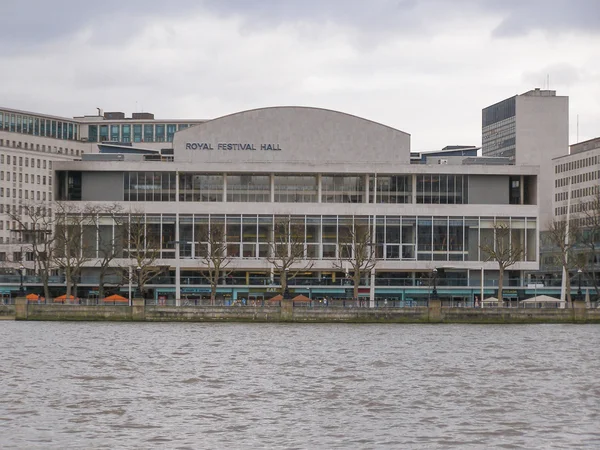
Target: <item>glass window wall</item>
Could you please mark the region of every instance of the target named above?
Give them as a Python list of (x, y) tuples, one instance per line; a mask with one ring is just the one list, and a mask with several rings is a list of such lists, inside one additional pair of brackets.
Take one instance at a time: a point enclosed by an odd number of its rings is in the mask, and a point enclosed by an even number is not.
[(422, 204), (464, 204), (468, 203), (467, 194), (467, 183), (468, 177), (461, 175), (451, 175), (426, 174), (422, 175), (417, 175), (417, 191), (416, 202)]
[[(376, 203), (412, 203), (412, 175), (377, 175), (376, 178), (377, 182)], [(370, 182), (370, 192), (373, 192), (374, 178), (372, 178)]]
[[(123, 216), (118, 222), (142, 227), (142, 247), (160, 251), (162, 258), (174, 258), (176, 246), (175, 227), (179, 226), (179, 257), (202, 259), (208, 249), (209, 233), (221, 229), (224, 236), (228, 256), (235, 258), (266, 258), (270, 255), (271, 242), (285, 241), (285, 236), (278, 233), (275, 223), (286, 223), (305, 244), (305, 257), (310, 258), (334, 259), (352, 254), (352, 246), (348, 246), (348, 237), (353, 229), (373, 229), (372, 218), (365, 216), (318, 216), (229, 215), (185, 214), (179, 215), (179, 224), (174, 214), (148, 214), (141, 218)], [(513, 247), (525, 248), (524, 260), (534, 261), (536, 257), (537, 235), (536, 218), (446, 217), (387, 216), (378, 218), (375, 226), (376, 234), (377, 258), (393, 261), (409, 260), (430, 261), (485, 261), (488, 257), (483, 251), (478, 259), (480, 243), (486, 243), (494, 237), (493, 223), (505, 223), (511, 228), (507, 239)], [(112, 218), (100, 218), (102, 226), (98, 232), (90, 229), (88, 239), (95, 255), (110, 245), (122, 245), (123, 228), (113, 224)], [(134, 251), (131, 240), (124, 247)]]
[(180, 201), (193, 202), (219, 202), (223, 201), (223, 175), (217, 174), (184, 173), (180, 173), (179, 190), (179, 197)]
[(124, 201), (151, 201), (155, 202), (160, 201), (164, 202), (175, 201), (175, 193), (176, 189), (175, 176), (175, 172), (125, 172), (124, 177)]
[(363, 175), (322, 175), (322, 203), (363, 203), (365, 191)]
[(317, 203), (318, 189), (317, 177), (313, 175), (275, 175), (275, 194), (274, 192), (275, 202)]
[(238, 175), (227, 175), (227, 202), (270, 202), (271, 184), (269, 175), (243, 174)]

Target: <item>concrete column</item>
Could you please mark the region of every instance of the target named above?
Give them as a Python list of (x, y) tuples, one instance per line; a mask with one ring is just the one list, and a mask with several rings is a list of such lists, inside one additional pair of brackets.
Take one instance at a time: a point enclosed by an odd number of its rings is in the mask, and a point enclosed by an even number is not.
[(270, 202), (273, 203), (275, 202), (275, 174), (271, 173), (273, 174), (270, 174)]
[(227, 175), (225, 172), (223, 175), (223, 202), (227, 202)]
[(134, 298), (132, 301), (131, 317), (133, 321), (145, 321), (145, 300), (142, 298)]
[(411, 175), (412, 193), (412, 204), (416, 204), (417, 187), (416, 176), (415, 174)]
[(318, 198), (317, 203), (321, 203), (322, 201), (322, 175), (320, 174), (317, 175), (318, 193)]
[(442, 321), (441, 314), (441, 300), (439, 299), (430, 299), (429, 301), (428, 312), (428, 321), (431, 322), (440, 322)]
[(583, 322), (586, 320), (587, 316), (587, 311), (586, 304), (584, 300), (573, 300), (573, 320), (576, 322)]
[(293, 301), (290, 299), (282, 299), (281, 302), (281, 316), (280, 316), (282, 321), (292, 321), (293, 319)]
[(28, 302), (26, 298), (24, 297), (17, 297), (15, 300), (15, 320), (27, 320), (28, 316)]
[(370, 180), (370, 176), (371, 175), (367, 174), (365, 176), (365, 193), (364, 191), (365, 198), (364, 203), (370, 203), (369, 192), (370, 192), (369, 187)]

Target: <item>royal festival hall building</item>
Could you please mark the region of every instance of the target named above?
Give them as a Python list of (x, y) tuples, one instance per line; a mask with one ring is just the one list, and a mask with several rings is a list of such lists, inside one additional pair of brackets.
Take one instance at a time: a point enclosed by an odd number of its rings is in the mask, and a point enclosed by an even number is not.
[[(375, 303), (384, 299), (410, 303), (426, 301), (431, 294), (432, 272), (441, 297), (456, 304), (472, 304), (476, 296), (495, 294), (499, 266), (482, 251), (481, 244), (493, 242), (495, 222), (509, 224), (511, 245), (523, 248), (523, 259), (510, 267), (505, 278), (505, 286), (523, 287), (526, 272), (538, 270), (538, 167), (521, 165), (488, 165), (458, 160), (436, 164), (410, 164), (410, 134), (352, 115), (323, 109), (303, 107), (275, 107), (245, 111), (200, 123), (173, 133), (172, 161), (154, 157), (150, 150), (113, 144), (99, 154), (88, 152), (78, 161), (56, 161), (53, 166), (53, 199), (73, 205), (116, 205), (128, 222), (141, 218), (148, 236), (155, 236), (160, 253), (156, 263), (164, 270), (146, 285), (148, 297), (176, 302), (182, 299), (206, 299), (211, 294), (201, 253), (206, 244), (203, 230), (221, 226), (226, 232), (226, 249), (230, 262), (216, 292), (223, 299), (266, 299), (279, 292), (279, 277), (269, 257), (272, 230), (278, 221), (285, 220), (302, 231), (303, 254), (294, 267), (304, 269), (288, 282), (291, 295), (304, 294), (312, 299), (352, 297), (348, 269), (341, 260), (341, 238), (350, 229), (361, 227), (371, 229), (376, 258), (375, 267), (362, 277), (358, 295)], [(93, 253), (81, 275), (78, 292), (81, 297), (93, 296), (97, 280), (99, 251), (98, 236), (90, 232), (86, 238)], [(100, 233), (114, 237), (114, 220), (104, 217)], [(128, 266), (126, 247), (114, 267)], [(516, 290), (505, 289), (505, 297), (516, 296)], [(121, 292), (131, 291), (131, 286), (119, 286)]]

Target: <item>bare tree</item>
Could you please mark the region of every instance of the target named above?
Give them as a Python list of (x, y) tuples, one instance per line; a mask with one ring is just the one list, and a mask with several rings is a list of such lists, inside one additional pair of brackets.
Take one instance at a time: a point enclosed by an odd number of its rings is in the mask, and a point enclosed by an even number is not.
[(129, 218), (129, 221), (125, 224), (127, 228), (127, 243), (130, 265), (126, 267), (122, 267), (124, 276), (136, 285), (139, 292), (143, 297), (146, 284), (164, 270), (157, 263), (160, 258), (160, 238), (147, 231), (145, 216), (140, 213), (132, 213)]
[(597, 273), (600, 273), (600, 186), (595, 186), (592, 198), (580, 207), (581, 211), (579, 215), (578, 222), (579, 223), (577, 241), (581, 246), (580, 251), (585, 255), (582, 259), (583, 264), (580, 268), (594, 287), (597, 296), (600, 295), (600, 278)]
[(353, 282), (353, 300), (358, 303), (358, 292), (361, 280), (364, 275), (370, 273), (377, 263), (375, 252), (375, 245), (373, 245), (372, 234), (367, 223), (363, 224), (355, 224), (347, 226), (340, 226), (338, 244), (339, 242), (338, 259), (334, 264), (335, 267), (346, 272), (351, 272), (351, 278)]
[(16, 223), (18, 229), (14, 231), (20, 234), (21, 243), (32, 252), (36, 271), (41, 279), (46, 299), (50, 299), (49, 288), (49, 281), (52, 268), (53, 269), (55, 237), (53, 232), (54, 224), (51, 208), (48, 208), (46, 204), (31, 203), (29, 204), (21, 205), (17, 211), (14, 207), (8, 214), (9, 218)]
[(199, 257), (206, 267), (205, 277), (209, 282), (211, 286), (211, 305), (215, 305), (216, 293), (220, 278), (226, 275), (225, 270), (231, 262), (231, 258), (227, 256), (227, 242), (224, 226), (224, 224), (216, 224), (214, 223), (202, 233), (200, 237), (199, 252)]
[(566, 298), (568, 307), (572, 307), (571, 284), (571, 270), (581, 267), (581, 255), (577, 255), (575, 250), (580, 233), (576, 220), (571, 220), (570, 223), (565, 220), (553, 220), (548, 226), (546, 231), (542, 234), (544, 242), (556, 250), (556, 257), (566, 277)]
[(290, 217), (275, 218), (274, 227), (270, 230), (269, 247), (269, 255), (267, 259), (273, 266), (280, 278), (281, 284), (281, 295), (284, 296), (287, 291), (289, 280), (293, 279), (300, 272), (308, 270), (314, 265), (313, 261), (309, 260), (305, 257), (305, 244), (304, 227), (293, 223)]
[(55, 219), (54, 226), (55, 239), (54, 264), (63, 271), (65, 278), (67, 301), (71, 298), (72, 292), (74, 297), (77, 297), (77, 286), (82, 269), (92, 258), (92, 250), (95, 246), (95, 240), (91, 241), (84, 235), (86, 227), (91, 223), (91, 213), (85, 211), (85, 206), (69, 202), (55, 202)]
[(503, 287), (504, 273), (506, 269), (522, 259), (524, 255), (524, 250), (519, 242), (511, 241), (511, 229), (508, 223), (504, 221), (495, 221), (493, 227), (493, 238), (487, 242), (482, 242), (480, 246), (481, 251), (488, 255), (486, 261), (494, 261), (498, 263), (499, 272), (498, 285), (498, 306), (503, 307)]
[[(90, 204), (86, 209), (94, 235), (94, 241), (97, 241), (97, 259), (96, 266), (99, 267), (98, 280), (98, 296), (100, 299), (104, 298), (105, 287), (107, 275), (115, 269), (113, 263), (115, 259), (122, 257), (123, 249), (123, 243), (126, 233), (124, 222), (125, 222), (122, 207), (118, 204), (112, 204), (95, 207)], [(119, 278), (122, 272), (119, 267)]]

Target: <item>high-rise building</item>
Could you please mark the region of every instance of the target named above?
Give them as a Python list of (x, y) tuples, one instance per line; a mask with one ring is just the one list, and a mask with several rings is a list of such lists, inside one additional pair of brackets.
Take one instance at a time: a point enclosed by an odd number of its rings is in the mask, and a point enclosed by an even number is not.
[[(107, 151), (123, 151), (129, 148), (139, 148), (155, 152), (159, 158), (164, 154), (172, 154), (172, 142), (176, 131), (204, 122), (204, 120), (165, 120), (155, 119), (152, 113), (133, 113), (130, 118), (121, 112), (103, 112), (99, 109), (97, 115), (68, 118), (39, 113), (0, 107), (0, 270), (9, 263), (13, 265), (30, 260), (34, 257), (23, 248), (22, 237), (13, 218), (15, 214), (20, 214), (23, 204), (35, 202), (52, 214), (53, 163), (81, 159), (84, 154), (97, 153), (100, 147), (105, 146)], [(169, 159), (173, 156), (167, 156), (162, 159)]]
[[(556, 91), (536, 89), (508, 98), (482, 110), (482, 156), (506, 157), (510, 163), (518, 165), (538, 165), (540, 169), (538, 200), (540, 208), (540, 227), (543, 231), (553, 219), (553, 196), (554, 174), (553, 159), (565, 155), (568, 151), (568, 130), (569, 124), (567, 96), (557, 96)], [(519, 188), (515, 179), (515, 189)]]

